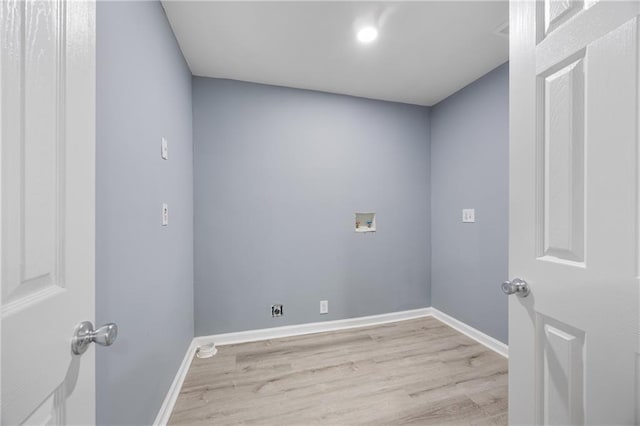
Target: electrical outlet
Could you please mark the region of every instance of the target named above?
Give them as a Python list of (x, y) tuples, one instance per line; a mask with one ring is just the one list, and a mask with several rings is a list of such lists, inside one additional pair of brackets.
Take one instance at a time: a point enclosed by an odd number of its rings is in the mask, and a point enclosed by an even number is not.
[(462, 212), (462, 219), (463, 223), (474, 223), (475, 221), (475, 209), (463, 209)]
[(271, 306), (271, 311), (272, 317), (279, 317), (283, 315), (283, 305), (281, 304), (275, 304)]
[(328, 314), (328, 300), (321, 300), (320, 303), (320, 314)]
[(162, 226), (167, 226), (169, 221), (168, 203), (163, 203), (162, 206)]

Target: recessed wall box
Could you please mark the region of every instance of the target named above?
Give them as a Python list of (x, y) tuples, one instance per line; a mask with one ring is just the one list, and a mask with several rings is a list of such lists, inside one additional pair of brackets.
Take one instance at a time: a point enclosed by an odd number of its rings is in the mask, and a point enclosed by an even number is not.
[(376, 232), (376, 213), (355, 213), (355, 232), (361, 232), (359, 233), (368, 232)]

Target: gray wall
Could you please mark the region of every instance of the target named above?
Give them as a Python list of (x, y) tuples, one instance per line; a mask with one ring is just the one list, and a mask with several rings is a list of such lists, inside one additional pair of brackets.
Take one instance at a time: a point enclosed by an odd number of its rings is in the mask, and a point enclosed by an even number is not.
[[(97, 419), (99, 424), (143, 425), (153, 421), (193, 335), (193, 189), (191, 76), (159, 2), (99, 2), (97, 6), (97, 152), (96, 323), (116, 322), (121, 330), (117, 342), (109, 349), (97, 347)], [(170, 225), (165, 227), (160, 226), (162, 201), (170, 206)], [(169, 139), (169, 161), (160, 159), (160, 140), (163, 135)]]
[[(430, 253), (429, 156), (429, 110), (423, 107), (226, 80), (193, 78), (195, 187), (195, 335), (200, 335), (370, 315), (429, 306)], [(372, 234), (356, 234), (353, 229), (355, 211), (376, 211), (379, 232)], [(270, 304), (283, 302), (285, 316), (274, 320), (270, 317)], [(329, 299), (329, 315), (319, 315), (319, 300)]]
[[(508, 277), (508, 64), (504, 64), (435, 106), (431, 109), (431, 145), (432, 265), (431, 290), (433, 306), (501, 341), (507, 343), (507, 299), (500, 289), (500, 283)], [(476, 223), (462, 223), (462, 208), (476, 208)]]

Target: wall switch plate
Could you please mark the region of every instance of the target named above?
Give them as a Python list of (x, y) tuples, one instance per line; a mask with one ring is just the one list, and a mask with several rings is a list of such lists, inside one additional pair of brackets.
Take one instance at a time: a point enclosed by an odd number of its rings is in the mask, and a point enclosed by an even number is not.
[(167, 226), (169, 221), (168, 203), (163, 203), (162, 206), (162, 226)]
[(166, 138), (164, 137), (162, 137), (161, 142), (161, 155), (162, 159), (167, 160), (168, 160), (168, 142)]
[(475, 221), (475, 209), (463, 209), (462, 212), (462, 219), (463, 223), (474, 223)]
[(328, 314), (328, 300), (321, 300), (320, 303), (320, 314)]

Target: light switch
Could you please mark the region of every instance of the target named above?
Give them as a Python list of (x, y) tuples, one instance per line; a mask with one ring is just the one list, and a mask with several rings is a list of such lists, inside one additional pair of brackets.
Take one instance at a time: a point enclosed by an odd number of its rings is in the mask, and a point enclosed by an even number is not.
[(168, 142), (166, 138), (164, 137), (162, 137), (161, 142), (161, 155), (162, 159), (167, 160), (168, 160)]
[(475, 209), (463, 209), (462, 212), (462, 221), (465, 223), (474, 223), (475, 221)]
[(163, 203), (162, 206), (162, 226), (167, 226), (169, 221), (168, 203)]

